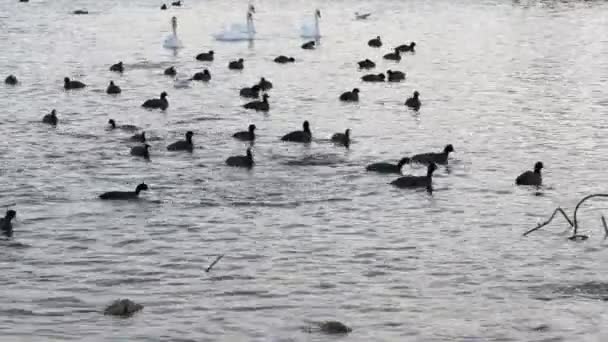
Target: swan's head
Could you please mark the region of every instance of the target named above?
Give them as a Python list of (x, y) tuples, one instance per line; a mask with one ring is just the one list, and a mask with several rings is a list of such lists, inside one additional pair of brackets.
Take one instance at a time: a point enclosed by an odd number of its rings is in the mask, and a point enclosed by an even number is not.
[(248, 11), (250, 13), (255, 13), (256, 11), (255, 12), (255, 8), (252, 3), (251, 5), (250, 3)]
[(321, 13), (319, 9), (316, 9), (315, 12), (315, 16), (319, 18), (321, 18)]
[(173, 30), (175, 30), (177, 27), (177, 19), (174, 15), (171, 20), (171, 22)]

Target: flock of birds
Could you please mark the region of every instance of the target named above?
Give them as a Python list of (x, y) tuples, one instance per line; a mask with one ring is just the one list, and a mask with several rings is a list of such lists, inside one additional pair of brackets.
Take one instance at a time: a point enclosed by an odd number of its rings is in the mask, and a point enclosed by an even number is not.
[[(424, 153), (400, 159), (397, 163), (381, 162), (366, 165), (366, 171), (387, 174), (397, 174), (402, 176), (389, 183), (399, 188), (422, 188), (432, 191), (432, 176), (438, 165), (447, 165), (449, 154), (456, 150), (448, 143), (441, 152)], [(273, 88), (273, 84), (262, 77), (257, 84), (240, 90), (240, 96), (246, 98), (262, 98), (242, 105), (246, 109), (265, 112), (270, 110), (268, 91)], [(244, 27), (234, 26), (214, 36), (218, 40), (252, 40), (255, 33), (253, 22), (254, 7), (249, 5), (247, 16), (247, 23)], [(147, 191), (149, 186), (141, 182), (134, 191), (113, 191), (98, 195), (101, 200), (123, 200), (136, 199), (142, 191)], [(541, 170), (544, 164), (537, 161), (533, 171), (526, 171), (516, 178), (516, 185), (540, 186), (542, 182)], [(301, 130), (291, 132), (282, 136), (281, 141), (308, 144), (313, 140), (309, 122), (304, 120)], [(303, 27), (302, 37), (310, 37), (316, 39), (301, 45), (302, 49), (313, 49), (320, 38), (319, 23), (321, 12), (317, 9), (314, 13), (314, 24), (312, 29)], [(405, 72), (388, 70), (386, 74), (370, 74), (362, 77), (363, 82), (383, 82), (388, 78), (388, 82), (400, 82), (406, 79)], [(248, 147), (245, 155), (233, 156), (226, 159), (225, 164), (232, 167), (252, 168), (255, 164), (251, 147)], [(132, 136), (129, 140), (141, 142), (141, 145), (131, 148), (131, 155), (150, 159), (150, 145), (146, 143), (145, 131)], [(193, 131), (187, 131), (184, 138), (167, 146), (167, 151), (183, 151), (192, 152), (194, 148)], [(416, 42), (396, 46), (393, 51), (383, 56), (385, 60), (400, 61), (403, 53), (415, 53)], [(165, 110), (169, 107), (168, 94), (163, 91), (159, 98), (149, 99), (142, 103), (143, 108)], [(0, 232), (10, 238), (13, 234), (12, 221), (16, 216), (16, 210), (8, 210), (4, 218), (0, 218)], [(177, 35), (177, 17), (171, 17), (172, 33), (163, 43), (164, 47), (175, 49), (183, 46)], [(421, 176), (401, 175), (403, 166), (411, 163), (427, 165), (427, 173)], [(252, 145), (256, 138), (256, 126), (252, 123), (247, 130), (234, 133), (233, 138), (242, 141), (248, 142)], [(350, 129), (346, 129), (343, 133), (336, 133), (330, 138), (333, 143), (347, 148), (351, 145)], [(407, 99), (403, 105), (417, 112), (422, 105), (418, 91), (414, 91), (413, 96)], [(65, 77), (64, 82), (65, 92), (86, 88), (85, 83)], [(355, 88), (340, 95), (338, 99), (345, 102), (359, 102), (359, 89)], [(195, 74), (188, 81), (210, 82), (211, 78), (210, 72), (206, 69)], [(109, 128), (132, 132), (138, 131), (138, 127), (131, 125), (117, 125), (114, 119), (109, 119)], [(60, 122), (54, 108), (50, 114), (43, 116), (42, 123), (55, 126)], [(206, 62), (214, 62), (214, 50), (197, 54), (196, 60)], [(242, 70), (244, 66), (244, 59), (229, 61), (228, 68), (234, 70)], [(111, 80), (106, 90), (107, 94), (120, 94), (122, 89)], [(368, 70), (376, 67), (373, 61), (367, 59), (357, 63), (360, 69)], [(280, 55), (273, 60), (279, 64), (294, 63), (296, 58)], [(380, 36), (368, 40), (368, 47), (379, 48), (384, 46)], [(122, 61), (110, 66), (109, 71), (120, 73), (126, 72)], [(10, 75), (4, 80), (7, 86), (15, 86), (20, 83), (15, 75)], [(176, 76), (176, 71), (173, 66), (165, 70), (165, 75)], [(366, 19), (370, 14), (357, 14), (356, 19)], [(172, 6), (181, 6), (181, 1), (176, 1)], [(168, 8), (164, 4), (161, 9)]]

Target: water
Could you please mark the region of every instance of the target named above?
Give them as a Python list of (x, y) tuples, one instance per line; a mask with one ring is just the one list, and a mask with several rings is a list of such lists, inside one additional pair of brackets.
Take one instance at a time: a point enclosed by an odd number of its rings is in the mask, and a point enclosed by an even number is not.
[[(354, 328), (347, 341), (596, 341), (606, 339), (607, 259), (599, 219), (606, 202), (595, 199), (581, 210), (581, 223), (590, 239), (582, 244), (567, 241), (566, 223), (558, 221), (524, 239), (521, 234), (549, 216), (557, 205), (570, 211), (585, 194), (607, 191), (605, 121), (608, 99), (608, 3), (601, 1), (346, 1), (320, 2), (264, 0), (256, 3), (256, 44), (215, 42), (210, 37), (224, 25), (245, 22), (245, 1), (186, 1), (184, 7), (161, 12), (157, 1), (31, 1), (28, 5), (6, 0), (0, 4), (0, 75), (16, 74), (22, 82), (17, 88), (1, 86), (3, 102), (0, 127), (0, 204), (17, 209), (16, 238), (0, 247), (0, 340), (176, 341), (324, 341), (332, 338), (308, 329), (327, 319), (341, 320)], [(436, 172), (434, 193), (397, 190), (387, 184), (395, 177), (364, 173), (365, 164), (443, 148), (448, 142), (456, 147), (449, 166)], [(109, 118), (143, 127), (152, 140), (151, 163), (129, 157), (128, 133), (104, 131)], [(238, 88), (252, 85), (261, 75), (274, 82), (269, 115), (241, 110)], [(233, 132), (245, 129), (250, 122), (257, 124), (259, 137), (253, 151), (258, 165), (251, 171), (225, 168), (226, 156), (245, 153), (246, 145), (229, 138)], [(379, 63), (375, 73), (391, 68), (408, 72), (408, 80), (400, 84), (360, 84), (355, 62), (367, 57)], [(301, 51), (298, 27), (320, 7), (322, 45), (317, 51)], [(213, 82), (177, 90), (161, 70), (172, 65), (187, 76), (208, 66)], [(152, 188), (140, 201), (126, 203), (100, 202), (96, 196), (107, 190), (130, 190), (143, 180)], [(146, 308), (131, 319), (116, 319), (101, 315), (104, 307), (116, 298), (130, 298)], [(539, 160), (545, 163), (543, 190), (514, 187), (516, 176)], [(278, 138), (308, 119), (316, 140), (309, 146), (280, 143)], [(179, 18), (178, 32), (186, 47), (175, 55), (161, 46), (173, 14)], [(416, 40), (418, 51), (396, 64), (379, 59), (392, 46)], [(194, 130), (196, 149), (192, 154), (166, 152), (165, 147), (189, 130)], [(169, 93), (170, 107), (165, 113), (140, 109), (141, 103), (165, 90)], [(332, 145), (326, 138), (351, 127), (354, 141), (349, 151)], [(88, 83), (87, 90), (67, 93), (61, 89), (65, 75)], [(420, 90), (423, 107), (417, 115), (401, 104), (415, 90)], [(361, 89), (359, 105), (338, 103), (339, 94), (356, 86)], [(60, 126), (53, 128), (38, 123), (54, 107), (58, 112)], [(194, 61), (195, 54), (214, 49), (217, 60), (211, 64)], [(112, 78), (124, 91), (119, 97), (107, 96), (103, 91)], [(227, 61), (241, 57), (246, 60), (244, 72), (228, 71)], [(298, 59), (295, 65), (277, 65), (271, 60), (281, 53)], [(125, 61), (127, 71), (122, 77), (107, 70), (117, 60)], [(381, 34), (386, 48), (370, 49), (365, 42)], [(373, 11), (369, 21), (353, 21), (353, 12)], [(203, 270), (221, 253), (226, 255), (208, 274)], [(424, 168), (407, 166), (404, 173), (424, 174)], [(71, 10), (87, 8), (91, 15), (73, 16)]]

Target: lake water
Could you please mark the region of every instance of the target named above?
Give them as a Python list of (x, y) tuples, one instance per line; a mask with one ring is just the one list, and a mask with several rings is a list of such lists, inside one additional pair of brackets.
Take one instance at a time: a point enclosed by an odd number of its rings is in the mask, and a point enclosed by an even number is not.
[[(547, 218), (558, 205), (570, 212), (583, 195), (608, 191), (606, 120), (608, 105), (608, 1), (421, 0), (417, 1), (298, 1), (260, 0), (255, 3), (257, 38), (254, 44), (217, 42), (211, 37), (225, 25), (245, 22), (246, 1), (184, 0), (184, 7), (160, 11), (158, 1), (31, 0), (26, 4), (5, 0), (0, 3), (0, 77), (15, 73), (22, 83), (15, 87), (0, 86), (3, 100), (0, 124), (0, 205), (18, 210), (14, 240), (0, 244), (0, 341), (323, 341), (335, 339), (309, 328), (324, 320), (341, 320), (354, 329), (343, 341), (602, 341), (607, 339), (608, 257), (599, 218), (607, 202), (600, 199), (587, 203), (579, 214), (587, 242), (567, 241), (567, 224), (560, 220), (525, 238), (521, 234)], [(398, 190), (387, 184), (396, 177), (365, 173), (365, 164), (441, 149), (448, 143), (456, 147), (448, 168), (441, 166), (434, 177), (435, 192)], [(108, 119), (140, 126), (153, 138), (150, 163), (129, 156), (128, 133), (105, 130)], [(273, 82), (269, 114), (245, 111), (237, 90), (256, 82), (262, 75)], [(247, 145), (230, 137), (252, 122), (259, 128), (253, 152), (257, 165), (250, 171), (225, 167), (224, 161), (229, 155), (244, 154)], [(391, 69), (406, 71), (407, 81), (394, 84), (362, 84), (355, 63), (368, 57), (378, 63), (375, 73)], [(321, 46), (312, 52), (300, 49), (299, 25), (320, 8)], [(184, 76), (209, 67), (213, 81), (178, 90), (162, 71), (172, 65)], [(130, 298), (146, 307), (128, 320), (103, 316), (103, 308), (115, 298)], [(111, 190), (131, 190), (144, 180), (151, 188), (139, 201), (120, 203), (97, 200), (98, 194)], [(514, 178), (538, 161), (545, 163), (542, 190), (514, 186)], [(279, 136), (298, 128), (309, 119), (315, 140), (308, 146), (279, 142)], [(178, 34), (186, 47), (176, 53), (161, 47), (172, 15), (178, 16)], [(416, 40), (417, 51), (397, 64), (380, 59), (393, 46)], [(192, 154), (167, 152), (165, 147), (189, 130), (193, 130), (196, 148)], [(140, 104), (166, 90), (171, 104), (167, 112), (143, 110)], [(353, 142), (349, 150), (330, 144), (328, 137), (351, 127)], [(417, 89), (424, 105), (418, 114), (405, 109), (402, 102)], [(67, 75), (90, 85), (83, 91), (63, 92), (62, 80)], [(359, 104), (342, 104), (336, 97), (355, 86), (361, 89)], [(55, 107), (60, 121), (56, 129), (40, 123), (41, 117)], [(217, 53), (214, 63), (197, 62), (194, 55), (212, 49)], [(110, 79), (122, 87), (123, 93), (115, 98), (104, 93)], [(277, 65), (271, 60), (282, 53), (298, 59), (294, 65)], [(243, 72), (227, 70), (228, 60), (245, 58)], [(373, 50), (365, 42), (380, 34), (386, 46)], [(107, 69), (121, 59), (127, 71), (121, 76)], [(354, 21), (354, 11), (374, 13), (367, 21)], [(425, 174), (424, 166), (406, 166), (403, 173)], [(225, 257), (207, 274), (204, 269), (222, 253)], [(91, 14), (79, 17), (69, 13), (85, 7)]]

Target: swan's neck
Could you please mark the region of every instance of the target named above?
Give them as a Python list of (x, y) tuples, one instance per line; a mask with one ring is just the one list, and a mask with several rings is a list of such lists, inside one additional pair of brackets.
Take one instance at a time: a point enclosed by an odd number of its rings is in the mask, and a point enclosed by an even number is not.
[(317, 14), (315, 13), (314, 17), (315, 19), (315, 33), (317, 37), (320, 36), (319, 27), (319, 18)]
[(251, 39), (255, 31), (254, 23), (253, 21), (253, 17), (248, 14), (247, 19), (247, 27), (248, 33)]

